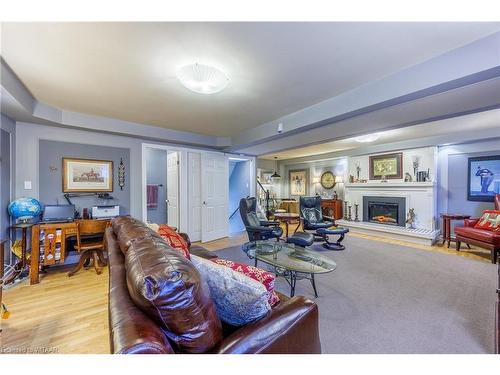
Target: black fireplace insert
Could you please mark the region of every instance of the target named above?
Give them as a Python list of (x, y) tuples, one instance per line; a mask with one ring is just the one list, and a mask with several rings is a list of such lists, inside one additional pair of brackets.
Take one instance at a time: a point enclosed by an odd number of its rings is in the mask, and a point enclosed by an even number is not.
[(367, 196), (363, 196), (363, 221), (377, 223), (386, 225), (405, 226), (406, 212), (406, 201), (404, 197)]

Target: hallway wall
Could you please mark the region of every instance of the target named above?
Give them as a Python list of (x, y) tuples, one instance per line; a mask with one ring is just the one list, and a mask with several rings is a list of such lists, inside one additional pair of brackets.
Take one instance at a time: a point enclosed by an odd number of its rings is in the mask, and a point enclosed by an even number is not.
[[(229, 194), (228, 215), (231, 215), (235, 209), (239, 207), (239, 202), (241, 198), (244, 198), (250, 195), (250, 170), (251, 162), (247, 161), (240, 161), (238, 162), (230, 161), (229, 188)], [(229, 231), (231, 233), (242, 232), (245, 228), (238, 211), (229, 222), (230, 226)]]

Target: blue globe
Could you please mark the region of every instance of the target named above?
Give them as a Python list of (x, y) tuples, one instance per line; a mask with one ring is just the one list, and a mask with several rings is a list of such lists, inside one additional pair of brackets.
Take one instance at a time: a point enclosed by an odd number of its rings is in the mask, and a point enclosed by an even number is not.
[(11, 202), (8, 207), (8, 211), (11, 216), (16, 219), (23, 221), (31, 219), (40, 215), (41, 211), (41, 205), (39, 201), (33, 198), (27, 197), (19, 198)]

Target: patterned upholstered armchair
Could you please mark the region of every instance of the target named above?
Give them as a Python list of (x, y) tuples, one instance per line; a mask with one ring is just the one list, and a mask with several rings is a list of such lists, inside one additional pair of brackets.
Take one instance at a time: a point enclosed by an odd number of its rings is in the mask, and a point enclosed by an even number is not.
[(264, 240), (275, 238), (279, 240), (283, 232), (279, 226), (279, 222), (273, 221), (261, 220), (257, 217), (256, 210), (257, 201), (255, 197), (250, 197), (246, 198), (242, 198), (240, 201), (239, 209), (241, 217), (246, 229), (248, 235), (249, 241)]
[(332, 217), (324, 216), (321, 209), (321, 196), (314, 196), (312, 197), (300, 197), (300, 215), (303, 221), (303, 229), (315, 231), (321, 228), (329, 228), (335, 225), (334, 219)]

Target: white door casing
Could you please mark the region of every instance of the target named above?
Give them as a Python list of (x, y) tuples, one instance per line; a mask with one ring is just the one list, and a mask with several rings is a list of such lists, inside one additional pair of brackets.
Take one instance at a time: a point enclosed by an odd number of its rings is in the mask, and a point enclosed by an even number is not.
[(174, 151), (174, 152), (167, 151), (167, 156), (167, 221), (168, 225), (179, 228), (179, 161), (178, 152)]
[(191, 241), (200, 241), (202, 238), (201, 234), (202, 232), (202, 214), (201, 177), (201, 153), (197, 152), (188, 152), (188, 204), (189, 214), (188, 233)]
[(228, 235), (228, 159), (226, 155), (217, 153), (205, 152), (201, 154), (201, 168), (202, 222), (202, 242), (210, 241), (224, 237)]

